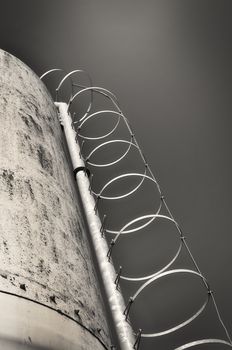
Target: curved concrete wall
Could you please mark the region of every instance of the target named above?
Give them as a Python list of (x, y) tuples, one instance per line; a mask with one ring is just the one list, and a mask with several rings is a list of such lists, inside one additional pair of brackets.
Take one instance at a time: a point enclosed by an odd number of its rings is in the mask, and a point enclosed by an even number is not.
[[(103, 348), (102, 342), (109, 346), (109, 337), (102, 302), (90, 254), (75, 187), (74, 179), (67, 160), (64, 141), (54, 104), (44, 85), (32, 71), (20, 61), (6, 52), (0, 51), (0, 214), (0, 290), (36, 301), (69, 316), (74, 319), (77, 323), (67, 318), (65, 322), (73, 323), (71, 327), (77, 328), (72, 339), (74, 348), (69, 344), (65, 349), (99, 349)], [(36, 339), (35, 344), (58, 347), (57, 344)], [(21, 337), (19, 330), (18, 334), (8, 334), (7, 336)], [(62, 326), (58, 331), (53, 319), (55, 332), (62, 331)], [(28, 334), (28, 341), (33, 343), (34, 339)], [(2, 319), (0, 325), (0, 336), (4, 336), (1, 325)], [(18, 303), (22, 303), (22, 298), (15, 297)], [(14, 317), (21, 317), (16, 311)], [(59, 319), (61, 314), (55, 313)], [(35, 307), (27, 306), (28, 310)], [(2, 299), (5, 294), (0, 293)], [(26, 301), (31, 305), (32, 301)]]

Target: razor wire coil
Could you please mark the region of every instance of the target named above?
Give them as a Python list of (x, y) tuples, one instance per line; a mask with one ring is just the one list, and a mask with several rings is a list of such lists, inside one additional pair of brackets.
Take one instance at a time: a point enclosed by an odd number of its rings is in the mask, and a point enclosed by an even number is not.
[[(133, 148), (138, 153), (144, 169), (143, 173), (135, 172), (124, 173), (110, 178), (97, 192), (93, 187), (93, 174), (91, 174), (90, 183), (90, 191), (95, 199), (95, 210), (98, 211), (98, 205), (100, 200), (109, 201), (117, 201), (129, 197), (139, 190), (145, 181), (149, 181), (152, 184), (159, 196), (159, 203), (154, 213), (138, 216), (128, 222), (119, 230), (112, 229), (105, 226), (106, 215), (103, 216), (101, 231), (102, 235), (107, 234), (113, 234), (114, 238), (110, 242), (107, 256), (110, 263), (114, 247), (123, 235), (131, 234), (142, 230), (151, 224), (155, 220), (163, 220), (172, 223), (175, 227), (179, 240), (179, 244), (176, 252), (169, 262), (158, 271), (142, 276), (127, 276), (122, 273), (124, 267), (120, 266), (118, 273), (115, 278), (115, 288), (119, 288), (120, 280), (125, 280), (131, 282), (141, 282), (141, 285), (129, 299), (124, 313), (125, 317), (129, 322), (129, 314), (132, 306), (142, 292), (153, 283), (167, 276), (179, 274), (187, 274), (200, 278), (206, 290), (206, 299), (200, 307), (194, 314), (184, 321), (175, 326), (159, 332), (146, 333), (140, 328), (136, 334), (136, 341), (134, 345), (134, 349), (139, 349), (141, 338), (153, 338), (162, 336), (176, 331), (191, 323), (194, 320), (205, 310), (210, 299), (212, 300), (218, 319), (225, 333), (226, 339), (201, 339), (187, 343), (176, 348), (173, 350), (181, 350), (193, 348), (200, 345), (207, 344), (223, 344), (228, 347), (232, 347), (232, 341), (220, 313), (213, 293), (206, 279), (202, 273), (191, 251), (180, 226), (174, 217), (167, 203), (160, 186), (145, 157), (139, 145), (128, 120), (123, 113), (116, 97), (113, 93), (106, 89), (98, 86), (93, 86), (91, 77), (84, 70), (73, 70), (62, 77), (55, 90), (55, 96), (56, 102), (59, 102), (60, 92), (66, 82), (69, 81), (71, 89), (70, 99), (67, 101), (68, 107), (68, 111), (72, 117), (73, 123), (73, 127), (76, 131), (76, 140), (81, 140), (81, 155), (87, 167), (98, 168), (106, 168), (111, 167), (125, 159)], [(91, 120), (96, 119), (100, 122), (105, 115), (110, 115), (114, 120), (113, 126), (102, 134), (97, 136), (85, 134), (82, 127), (86, 127)], [(99, 163), (92, 160), (95, 154), (100, 153), (103, 149), (116, 144), (126, 145), (126, 149), (115, 159)], [(139, 182), (126, 192), (119, 195), (106, 195), (107, 190), (119, 181), (128, 178), (137, 178)], [(170, 269), (181, 253), (183, 247), (185, 247), (196, 270), (188, 269)], [(83, 114), (77, 118), (77, 113), (71, 111), (72, 104), (86, 93), (90, 93), (90, 100)], [(111, 103), (112, 107), (92, 112), (94, 94), (100, 95), (106, 98)], [(123, 124), (127, 133), (127, 138), (115, 138), (111, 140), (106, 139), (113, 135), (117, 130), (120, 124)], [(85, 144), (92, 141), (100, 141), (99, 145), (93, 147), (85, 157), (82, 152)], [(88, 81), (88, 86), (78, 83), (73, 80), (74, 75), (81, 75), (85, 76)], [(61, 69), (50, 69), (39, 78), (42, 80), (49, 75), (59, 72), (65, 72)], [(168, 215), (161, 215), (161, 209), (166, 208)]]

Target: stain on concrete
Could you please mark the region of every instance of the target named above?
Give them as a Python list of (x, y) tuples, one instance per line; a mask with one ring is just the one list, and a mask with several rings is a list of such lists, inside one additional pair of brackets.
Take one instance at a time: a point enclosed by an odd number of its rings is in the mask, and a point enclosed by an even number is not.
[(21, 289), (25, 291), (26, 291), (26, 286), (23, 282), (21, 285), (20, 283), (20, 289)]
[(5, 180), (8, 190), (10, 198), (12, 199), (13, 193), (14, 176), (14, 172), (8, 169), (3, 169), (2, 173), (2, 177), (4, 181)]
[(26, 125), (30, 130), (30, 132), (33, 132), (33, 128), (34, 130), (37, 134), (41, 134), (42, 136), (43, 132), (41, 127), (30, 114), (26, 113), (26, 116), (25, 114), (21, 116), (22, 119)]
[(74, 316), (78, 317), (79, 319), (80, 317), (80, 310), (79, 309), (75, 309), (74, 312)]
[(48, 242), (47, 243), (47, 238), (46, 233), (42, 230), (40, 231), (40, 235), (41, 243), (42, 241), (44, 245), (47, 246)]
[(5, 253), (8, 253), (9, 247), (8, 249), (7, 241), (5, 240), (3, 240), (3, 244)]
[(53, 295), (49, 297), (50, 301), (55, 304), (57, 304), (56, 301), (56, 297), (57, 296)]
[(21, 115), (23, 116), (21, 117), (24, 122), (27, 126), (28, 127), (29, 127), (29, 123), (28, 119), (25, 115)]
[(27, 185), (30, 196), (33, 201), (35, 198), (33, 190), (29, 179), (27, 180), (25, 180), (25, 182)]
[(46, 261), (42, 258), (39, 259), (38, 267), (37, 265), (38, 269), (37, 270), (40, 275), (41, 273), (41, 276), (49, 276), (49, 275), (51, 272), (51, 270), (49, 266), (47, 261)]
[(39, 145), (37, 151), (38, 158), (41, 165), (44, 170), (46, 171), (51, 175), (53, 175), (53, 169), (52, 158), (51, 156), (42, 145)]

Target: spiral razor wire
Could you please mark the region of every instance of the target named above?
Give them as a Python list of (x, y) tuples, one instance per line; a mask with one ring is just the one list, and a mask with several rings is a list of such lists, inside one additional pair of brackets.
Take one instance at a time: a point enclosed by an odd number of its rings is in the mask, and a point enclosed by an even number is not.
[[(174, 217), (167, 203), (160, 186), (151, 169), (138, 143), (134, 133), (127, 119), (121, 109), (115, 95), (105, 88), (94, 86), (90, 77), (84, 70), (74, 70), (67, 74), (60, 69), (52, 69), (41, 76), (41, 79), (58, 72), (65, 74), (56, 87), (56, 102), (58, 102), (64, 83), (70, 82), (71, 94), (68, 102), (68, 110), (72, 118), (73, 123), (73, 127), (76, 131), (76, 140), (82, 140), (82, 149), (85, 144), (94, 141), (99, 141), (98, 145), (91, 148), (87, 155), (84, 156), (82, 151), (82, 157), (86, 165), (86, 169), (102, 168), (111, 167), (125, 159), (132, 150), (137, 152), (144, 170), (141, 172), (132, 172), (124, 173), (112, 177), (103, 185), (99, 191), (95, 190), (93, 184), (93, 174), (91, 174), (91, 182), (90, 191), (95, 200), (95, 206), (96, 214), (98, 214), (98, 206), (100, 200), (109, 201), (117, 201), (131, 196), (140, 189), (145, 182), (150, 182), (159, 198), (159, 203), (157, 207), (153, 209), (153, 213), (139, 216), (127, 222), (119, 231), (105, 226), (106, 215), (103, 216), (101, 229), (102, 235), (111, 234), (115, 236), (110, 242), (107, 257), (110, 261), (115, 246), (123, 235), (128, 235), (142, 230), (149, 226), (154, 220), (167, 221), (173, 225), (176, 231), (179, 241), (178, 249), (175, 254), (166, 265), (159, 270), (147, 275), (134, 277), (122, 273), (121, 265), (115, 279), (115, 288), (118, 288), (121, 280), (125, 280), (131, 283), (136, 282), (141, 282), (141, 285), (129, 299), (124, 312), (125, 318), (129, 322), (129, 317), (132, 306), (140, 295), (155, 282), (173, 275), (187, 275), (196, 277), (203, 283), (205, 290), (205, 300), (198, 310), (190, 317), (174, 327), (158, 332), (148, 333), (140, 328), (136, 333), (136, 341), (133, 348), (138, 350), (141, 343), (141, 338), (153, 338), (167, 335), (176, 331), (184, 327), (189, 324), (199, 316), (205, 309), (211, 299), (216, 312), (216, 315), (225, 334), (225, 339), (202, 339), (190, 342), (175, 348), (175, 350), (181, 350), (193, 348), (205, 344), (222, 344), (228, 347), (232, 348), (232, 341), (220, 314), (214, 295), (207, 280), (201, 271), (190, 249), (185, 236), (180, 226)], [(113, 127), (99, 136), (92, 136), (87, 134), (82, 131), (92, 119), (97, 119), (99, 124), (106, 116), (113, 119)], [(109, 162), (101, 161), (94, 161), (94, 156), (106, 148), (115, 145), (125, 146), (125, 150), (118, 156)], [(170, 269), (179, 256), (184, 247), (193, 263), (194, 269)], [(135, 185), (123, 194), (113, 195), (108, 194), (111, 188), (124, 179), (137, 181)], [(83, 115), (77, 117), (77, 114), (71, 110), (74, 102), (79, 100), (85, 94), (89, 95), (89, 102)], [(103, 96), (111, 104), (111, 108), (103, 109), (92, 112), (94, 94)], [(122, 124), (126, 131), (127, 137), (110, 139)], [(85, 75), (88, 81), (88, 85), (77, 83), (73, 77), (78, 75)], [(160, 214), (162, 207), (166, 209), (167, 215)]]

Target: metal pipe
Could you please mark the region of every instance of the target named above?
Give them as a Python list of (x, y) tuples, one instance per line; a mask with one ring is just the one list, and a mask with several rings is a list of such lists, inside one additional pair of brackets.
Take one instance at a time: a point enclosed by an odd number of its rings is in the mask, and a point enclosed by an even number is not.
[(68, 105), (65, 103), (56, 102), (55, 104), (59, 111), (60, 121), (63, 127), (72, 163), (73, 169), (83, 169), (77, 172), (76, 173), (76, 180), (84, 210), (86, 218), (96, 256), (104, 287), (113, 319), (121, 350), (130, 350), (134, 349), (135, 339), (133, 331), (124, 314), (125, 304), (121, 292), (116, 288), (115, 279), (117, 275), (114, 268), (113, 264), (108, 260), (107, 255), (109, 249), (106, 241), (104, 237), (102, 237), (101, 230), (102, 223), (95, 209), (95, 201), (89, 190), (90, 183), (85, 171), (85, 164), (80, 154), (80, 147), (76, 140), (76, 133), (72, 126), (72, 120), (70, 115), (68, 112)]

